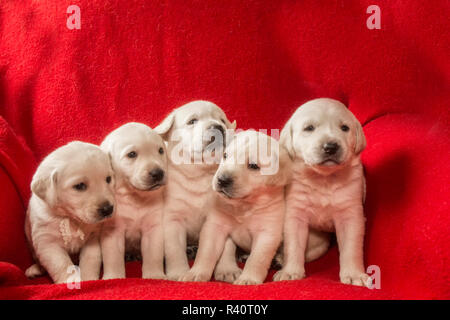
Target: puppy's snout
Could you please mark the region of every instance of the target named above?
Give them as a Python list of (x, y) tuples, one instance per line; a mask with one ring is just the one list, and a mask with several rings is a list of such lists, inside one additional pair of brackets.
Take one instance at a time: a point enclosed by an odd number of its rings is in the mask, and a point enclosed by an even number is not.
[(233, 183), (233, 180), (231, 176), (227, 175), (222, 175), (218, 177), (217, 183), (220, 188), (226, 188), (230, 187)]
[(103, 218), (105, 218), (111, 216), (114, 210), (114, 206), (108, 201), (106, 201), (99, 206), (98, 210), (97, 210), (99, 215)]
[(165, 174), (163, 170), (159, 168), (155, 169), (154, 169), (149, 172), (150, 177), (151, 177), (153, 182), (159, 182), (163, 180)]
[(223, 127), (221, 125), (215, 124), (213, 126), (212, 124), (209, 128), (208, 126), (208, 130), (218, 130), (223, 136), (225, 132), (225, 131)]
[(336, 154), (340, 147), (336, 142), (328, 142), (323, 145), (323, 151), (328, 155), (332, 155)]

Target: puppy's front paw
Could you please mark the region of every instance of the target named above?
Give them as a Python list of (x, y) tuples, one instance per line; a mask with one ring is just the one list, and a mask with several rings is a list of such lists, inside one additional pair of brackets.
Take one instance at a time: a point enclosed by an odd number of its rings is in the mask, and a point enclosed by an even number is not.
[(236, 266), (231, 266), (228, 268), (217, 268), (214, 274), (214, 276), (215, 280), (220, 281), (229, 282), (227, 283), (232, 283), (237, 279), (238, 279), (242, 272), (242, 271), (243, 270)]
[(166, 279), (174, 281), (179, 281), (179, 279), (183, 276), (189, 271), (189, 267), (187, 266), (185, 267), (181, 267), (174, 269), (166, 270)]
[(178, 279), (179, 281), (190, 282), (204, 282), (209, 281), (211, 277), (207, 273), (200, 270), (190, 269), (192, 270), (190, 270)]
[(368, 287), (370, 284), (370, 277), (365, 273), (361, 271), (355, 270), (344, 270), (340, 272), (340, 281), (345, 284), (350, 284), (358, 286), (364, 286)]
[(165, 280), (167, 279), (166, 275), (162, 272), (154, 271), (150, 270), (144, 271), (143, 269), (142, 274), (142, 278), (145, 279), (154, 279)]
[(273, 281), (296, 280), (303, 279), (305, 276), (305, 271), (301, 269), (282, 269), (274, 274), (273, 279)]
[(103, 280), (118, 279), (124, 279), (125, 277), (125, 275), (120, 273), (105, 273), (102, 278)]
[(233, 284), (240, 285), (251, 285), (262, 284), (263, 281), (260, 280), (248, 275), (241, 274), (233, 283)]
[(34, 264), (28, 268), (25, 272), (26, 277), (30, 279), (41, 276), (44, 274), (44, 270), (37, 264)]

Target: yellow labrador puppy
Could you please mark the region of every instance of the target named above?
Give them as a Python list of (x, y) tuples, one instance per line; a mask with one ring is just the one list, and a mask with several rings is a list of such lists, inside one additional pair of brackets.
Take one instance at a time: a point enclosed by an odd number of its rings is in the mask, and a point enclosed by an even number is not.
[(79, 264), (81, 275), (81, 280), (94, 280), (99, 278), (101, 266), (101, 253), (99, 239), (101, 221), (113, 215), (115, 203), (112, 186), (113, 173), (108, 156), (97, 146), (81, 142), (72, 142), (57, 149), (46, 157), (39, 166), (32, 180), (31, 186), (32, 194), (27, 213), (25, 229), (36, 263), (26, 270), (26, 275), (31, 278), (41, 275), (46, 270), (55, 283), (65, 283), (72, 274), (70, 268), (73, 264), (71, 257), (79, 254)]
[[(209, 214), (201, 232), (199, 247), (194, 265), (180, 280), (187, 281), (209, 281), (216, 266), (215, 277), (219, 280), (230, 281), (234, 280), (235, 285), (260, 284), (265, 280), (272, 260), (282, 240), (283, 222), (285, 211), (284, 188), (288, 181), (290, 170), (290, 160), (286, 151), (279, 147), (278, 141), (260, 132), (249, 130), (237, 134), (226, 150), (225, 158), (220, 165), (212, 182), (214, 191), (210, 194), (211, 205)], [(236, 245), (250, 253), (249, 257), (242, 272), (236, 264), (235, 253)]]
[(165, 200), (164, 219), (166, 276), (172, 280), (176, 280), (189, 270), (188, 261), (186, 251), (187, 244), (197, 244), (199, 234), (207, 213), (207, 200), (213, 176), (222, 157), (223, 149), (227, 134), (236, 127), (236, 123), (230, 123), (225, 114), (217, 105), (207, 101), (193, 101), (176, 109), (155, 129), (167, 142), (168, 160), (168, 180)]
[(164, 256), (163, 231), (163, 190), (166, 180), (167, 161), (165, 144), (161, 137), (149, 127), (140, 123), (127, 123), (110, 133), (101, 144), (101, 148), (110, 155), (116, 181), (115, 186), (115, 194), (117, 205), (117, 213), (114, 218), (104, 224), (101, 237), (101, 244), (103, 256), (103, 279), (125, 278), (125, 253), (142, 254), (142, 278), (165, 279), (163, 260)]
[(274, 276), (274, 280), (290, 280), (303, 278), (305, 274), (304, 266), (305, 250), (308, 234), (308, 226), (319, 231), (336, 232), (340, 255), (340, 281), (347, 284), (367, 285), (368, 276), (365, 272), (363, 260), (363, 246), (365, 227), (365, 219), (363, 211), (363, 200), (365, 192), (365, 180), (359, 154), (367, 146), (362, 126), (346, 106), (335, 100), (322, 98), (307, 102), (294, 113), (281, 132), (280, 142), (285, 146), (293, 160), (292, 181), (287, 189), (286, 198), (287, 208), (284, 233), (284, 267)]

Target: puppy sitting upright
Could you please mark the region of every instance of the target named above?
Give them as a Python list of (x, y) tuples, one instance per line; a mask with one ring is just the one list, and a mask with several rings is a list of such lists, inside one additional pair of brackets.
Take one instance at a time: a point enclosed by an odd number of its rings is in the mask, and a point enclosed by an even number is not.
[(137, 254), (142, 253), (142, 278), (165, 279), (163, 262), (164, 254), (162, 215), (163, 211), (163, 186), (166, 180), (166, 169), (167, 165), (165, 145), (161, 137), (148, 126), (138, 123), (128, 123), (111, 132), (100, 145), (110, 156), (116, 179), (115, 192), (117, 207), (117, 215), (102, 227), (101, 244), (103, 256), (103, 279), (125, 278), (125, 253)]
[(175, 109), (155, 130), (167, 141), (168, 151), (168, 181), (165, 199), (164, 220), (165, 232), (165, 257), (166, 273), (169, 279), (178, 280), (189, 268), (186, 252), (187, 244), (193, 245), (197, 244), (200, 231), (208, 211), (205, 207), (213, 176), (221, 159), (227, 131), (236, 127), (236, 123), (230, 123), (225, 114), (217, 105), (206, 101), (195, 101)]
[[(196, 259), (192, 269), (181, 278), (185, 281), (209, 281), (216, 266), (215, 276), (217, 280), (234, 281), (235, 284), (260, 284), (265, 280), (272, 260), (282, 240), (283, 223), (285, 211), (284, 188), (287, 183), (290, 172), (290, 160), (286, 151), (280, 147), (276, 140), (262, 133), (250, 130), (238, 133), (225, 151), (224, 158), (215, 175), (212, 184), (215, 191), (211, 191), (211, 200), (210, 210), (200, 235), (200, 241)], [(235, 252), (236, 245), (250, 253), (242, 274), (236, 263)]]
[(46, 157), (39, 166), (33, 178), (31, 185), (32, 195), (30, 201), (26, 219), (25, 230), (36, 263), (26, 270), (26, 275), (31, 278), (43, 274), (45, 268), (55, 283), (64, 283), (72, 273), (70, 268), (73, 264), (71, 257), (79, 254), (79, 263), (82, 280), (94, 280), (99, 278), (101, 263), (101, 253), (99, 240), (100, 222), (112, 215), (114, 211), (114, 197), (111, 184), (113, 174), (108, 156), (98, 146), (81, 142), (72, 142), (57, 149)]
[(367, 145), (361, 125), (351, 112), (341, 103), (335, 100), (323, 98), (310, 101), (301, 106), (293, 115), (282, 130), (280, 141), (286, 148), (293, 160), (292, 181), (287, 189), (286, 198), (287, 206), (284, 235), (284, 267), (274, 276), (274, 280), (291, 280), (303, 278), (305, 273), (304, 268), (305, 250), (308, 234), (308, 226), (319, 231), (336, 232), (340, 256), (340, 281), (347, 284), (362, 285), (367, 284), (368, 276), (364, 271), (363, 254), (364, 228), (363, 200), (365, 193), (365, 180), (359, 154)]

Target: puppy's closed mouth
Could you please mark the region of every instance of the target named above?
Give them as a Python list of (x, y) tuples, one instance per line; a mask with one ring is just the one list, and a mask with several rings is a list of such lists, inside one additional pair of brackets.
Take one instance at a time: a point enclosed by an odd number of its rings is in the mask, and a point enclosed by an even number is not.
[(227, 191), (223, 189), (219, 189), (218, 192), (224, 196), (229, 199), (232, 199), (233, 198), (232, 194)]
[(155, 184), (148, 188), (147, 191), (151, 191), (156, 190), (165, 185), (163, 184), (165, 183), (157, 183), (159, 184)]
[(334, 159), (327, 159), (318, 164), (320, 165), (323, 166), (331, 166), (340, 165), (340, 162)]

